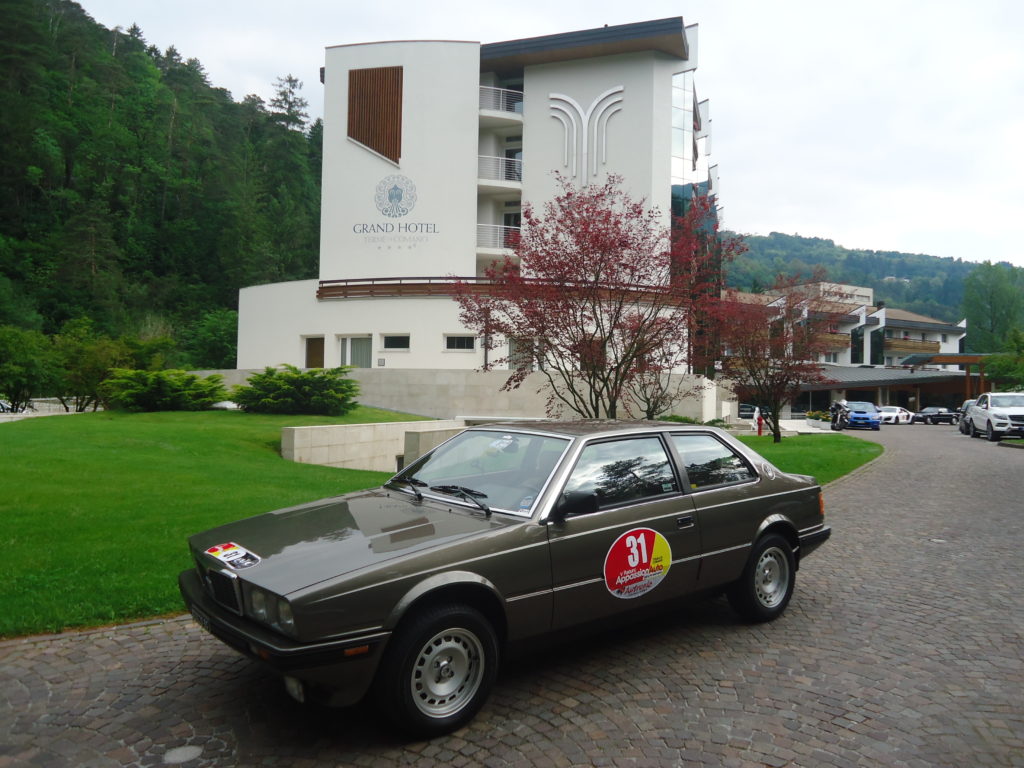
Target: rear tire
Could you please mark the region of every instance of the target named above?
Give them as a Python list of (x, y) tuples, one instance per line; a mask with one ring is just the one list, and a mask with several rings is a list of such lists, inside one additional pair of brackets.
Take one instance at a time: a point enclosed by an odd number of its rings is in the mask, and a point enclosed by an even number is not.
[(771, 621), (783, 613), (793, 593), (795, 582), (796, 564), (792, 549), (785, 538), (777, 534), (769, 534), (758, 541), (739, 580), (730, 587), (727, 594), (731, 607), (746, 621), (754, 623)]
[(433, 607), (413, 615), (400, 629), (387, 648), (374, 689), (374, 696), (381, 713), (407, 734), (419, 737), (430, 737), (450, 732), (468, 723), (485, 703), (496, 677), (499, 653), (496, 635), (491, 625), (481, 613), (468, 605), (452, 604)]
[(971, 438), (979, 438), (980, 436), (974, 423), (972, 419), (968, 425), (968, 433)]

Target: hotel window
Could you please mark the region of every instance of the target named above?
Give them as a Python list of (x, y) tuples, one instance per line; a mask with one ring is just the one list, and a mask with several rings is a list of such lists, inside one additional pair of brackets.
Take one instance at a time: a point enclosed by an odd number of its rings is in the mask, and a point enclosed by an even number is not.
[(324, 367), (324, 337), (310, 337), (305, 339), (305, 367), (309, 369)]
[(475, 348), (475, 337), (469, 336), (445, 336), (445, 349), (451, 351), (473, 351)]
[(357, 368), (372, 368), (371, 353), (371, 338), (368, 334), (364, 336), (339, 337), (340, 365)]
[(383, 349), (388, 350), (410, 350), (410, 335), (383, 335)]

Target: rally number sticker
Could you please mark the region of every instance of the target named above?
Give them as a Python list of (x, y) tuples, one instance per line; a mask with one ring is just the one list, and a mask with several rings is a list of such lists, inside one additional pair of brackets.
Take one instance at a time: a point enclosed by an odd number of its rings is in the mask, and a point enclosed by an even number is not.
[(242, 569), (257, 565), (261, 560), (258, 556), (233, 542), (228, 542), (208, 548), (205, 552), (233, 569)]
[(619, 536), (609, 549), (605, 559), (604, 570), (605, 584), (610, 593), (618, 598), (629, 599), (638, 597), (654, 589), (667, 575), (672, 561), (671, 548), (666, 538), (656, 531), (645, 528), (638, 528), (626, 532)]

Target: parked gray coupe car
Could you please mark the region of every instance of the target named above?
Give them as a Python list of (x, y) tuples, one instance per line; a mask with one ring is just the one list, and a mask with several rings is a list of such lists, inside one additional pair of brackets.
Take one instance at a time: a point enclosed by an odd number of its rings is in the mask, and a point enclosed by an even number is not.
[(502, 657), (513, 648), (574, 628), (606, 625), (610, 620), (670, 611), (672, 602), (695, 593), (726, 591), (732, 605), (746, 621), (768, 621), (781, 614), (792, 596), (796, 572), (806, 556), (828, 539), (820, 488), (812, 477), (784, 473), (720, 429), (655, 422), (543, 422), (486, 425), (464, 431), (411, 464), (382, 487), (260, 515), (195, 535), (189, 540), (195, 567), (180, 574), (179, 588), (197, 623), (227, 644), (282, 673), (291, 696), (347, 705), (370, 695), (386, 714), (407, 732), (424, 736), (452, 730), (470, 720), (484, 703)]

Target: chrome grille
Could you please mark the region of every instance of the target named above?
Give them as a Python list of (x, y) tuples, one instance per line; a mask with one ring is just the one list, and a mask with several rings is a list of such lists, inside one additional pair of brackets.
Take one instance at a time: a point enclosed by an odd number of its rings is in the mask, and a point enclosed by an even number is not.
[(208, 590), (214, 600), (240, 616), (242, 612), (241, 593), (239, 581), (236, 575), (223, 571), (207, 570), (204, 579)]

